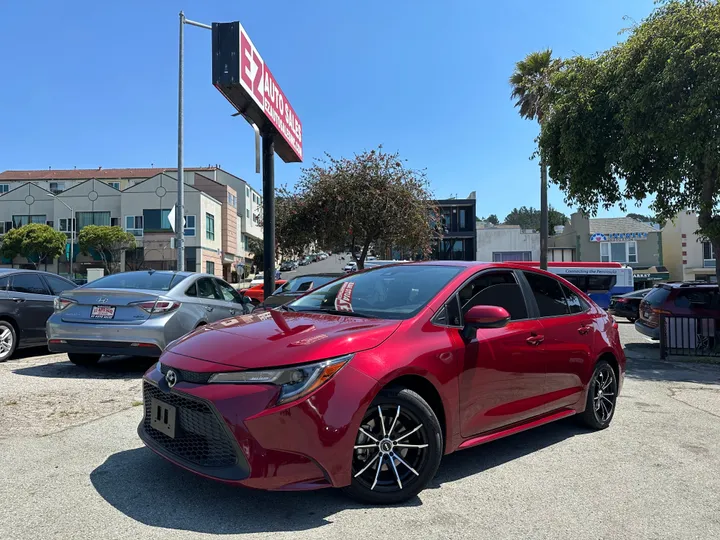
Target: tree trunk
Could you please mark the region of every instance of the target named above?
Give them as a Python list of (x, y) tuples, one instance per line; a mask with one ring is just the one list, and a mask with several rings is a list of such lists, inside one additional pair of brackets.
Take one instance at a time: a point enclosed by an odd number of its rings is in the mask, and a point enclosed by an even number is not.
[(713, 249), (715, 257), (715, 271), (716, 281), (720, 287), (720, 239), (716, 239), (711, 242)]
[(548, 207), (547, 192), (548, 188), (547, 179), (547, 172), (544, 160), (541, 160), (540, 164), (541, 172), (540, 217), (540, 268), (547, 271), (548, 243)]
[(717, 168), (711, 165), (714, 161), (710, 158), (705, 161), (704, 174), (701, 195), (701, 202), (698, 214), (698, 223), (700, 231), (710, 242), (714, 249), (716, 263), (715, 267), (717, 283), (720, 285), (720, 257), (718, 251), (720, 247), (720, 217), (713, 215), (713, 203), (716, 193), (716, 187), (718, 179), (718, 173)]

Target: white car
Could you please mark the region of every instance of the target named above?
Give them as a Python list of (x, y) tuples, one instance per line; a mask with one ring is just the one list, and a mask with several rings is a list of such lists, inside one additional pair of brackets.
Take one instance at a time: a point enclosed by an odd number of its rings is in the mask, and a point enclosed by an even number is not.
[(344, 273), (349, 273), (357, 271), (357, 263), (355, 262), (349, 262), (343, 269)]

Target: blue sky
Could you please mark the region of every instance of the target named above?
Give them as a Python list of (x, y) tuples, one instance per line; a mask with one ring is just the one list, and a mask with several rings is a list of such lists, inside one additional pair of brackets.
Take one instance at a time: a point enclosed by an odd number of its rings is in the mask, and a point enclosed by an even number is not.
[[(515, 62), (531, 51), (551, 46), (557, 56), (585, 55), (608, 48), (621, 39), (617, 32), (630, 24), (623, 16), (639, 21), (652, 11), (653, 0), (563, 0), (496, 2), (481, 0), (365, 0), (361, 2), (276, 0), (269, 2), (175, 0), (122, 2), (27, 0), (6, 4), (0, 22), (0, 170), (17, 169), (177, 166), (177, 57), (178, 13), (182, 8), (188, 18), (202, 22), (240, 20), (303, 123), (305, 164), (326, 152), (340, 157), (381, 144), (388, 150), (398, 150), (412, 167), (426, 169), (437, 198), (478, 192), (478, 215), (498, 214), (501, 219), (515, 206), (539, 206), (539, 168), (530, 159), (538, 126), (520, 119), (510, 100), (508, 81)], [(261, 176), (254, 173), (254, 142), (252, 129), (242, 119), (230, 117), (233, 110), (212, 85), (210, 31), (186, 26), (185, 117), (185, 166), (216, 164), (261, 188)], [(283, 164), (276, 159), (276, 183), (292, 185), (299, 176), (302, 164)], [(561, 191), (551, 187), (550, 203), (568, 213)], [(617, 208), (600, 216), (623, 215)]]

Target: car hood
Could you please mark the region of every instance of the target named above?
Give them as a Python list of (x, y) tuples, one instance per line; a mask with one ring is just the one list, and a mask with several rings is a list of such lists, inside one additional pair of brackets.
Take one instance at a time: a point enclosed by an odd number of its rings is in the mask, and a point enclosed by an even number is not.
[(168, 349), (175, 354), (245, 369), (273, 367), (311, 362), (357, 352), (377, 347), (397, 329), (401, 322), (396, 320), (373, 319), (312, 313), (295, 313), (270, 310), (261, 313), (241, 316), (228, 319), (203, 327), (173, 343)]

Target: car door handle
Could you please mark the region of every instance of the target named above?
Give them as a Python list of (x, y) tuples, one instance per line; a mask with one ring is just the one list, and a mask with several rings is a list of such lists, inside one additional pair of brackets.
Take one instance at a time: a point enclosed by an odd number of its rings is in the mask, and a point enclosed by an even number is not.
[(592, 329), (592, 325), (588, 324), (584, 324), (578, 328), (578, 333), (582, 334), (580, 335), (584, 335), (586, 334)]
[(541, 344), (544, 340), (544, 336), (542, 335), (533, 334), (525, 340), (530, 345), (536, 346)]
[(206, 306), (206, 311), (211, 312), (212, 312), (214, 308), (211, 306)]
[(10, 299), (17, 303), (25, 302), (25, 299), (23, 298), (14, 297)]

